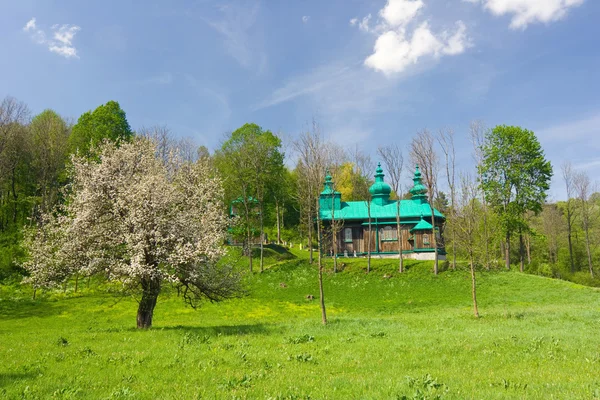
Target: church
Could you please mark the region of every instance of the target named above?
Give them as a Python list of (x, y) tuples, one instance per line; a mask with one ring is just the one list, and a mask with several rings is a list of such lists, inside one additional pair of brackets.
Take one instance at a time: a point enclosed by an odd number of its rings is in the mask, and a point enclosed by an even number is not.
[[(338, 257), (359, 257), (367, 255), (369, 246), (372, 256), (378, 257), (399, 257), (400, 247), (404, 258), (424, 260), (433, 260), (435, 255), (434, 243), (437, 243), (439, 259), (444, 260), (446, 255), (443, 238), (444, 216), (435, 208), (433, 222), (431, 216), (431, 207), (427, 198), (427, 190), (422, 181), (422, 176), (417, 165), (410, 193), (412, 197), (407, 200), (390, 200), (391, 188), (384, 180), (384, 173), (379, 163), (375, 175), (375, 181), (369, 189), (371, 200), (342, 202), (340, 191), (335, 191), (331, 175), (327, 174), (323, 190), (320, 195), (320, 217), (323, 232), (325, 255), (333, 255), (334, 247), (330, 238), (335, 237)], [(398, 201), (400, 203), (401, 247), (398, 242), (397, 227)], [(369, 213), (371, 221), (371, 229), (369, 229)], [(436, 241), (431, 237), (435, 231)]]

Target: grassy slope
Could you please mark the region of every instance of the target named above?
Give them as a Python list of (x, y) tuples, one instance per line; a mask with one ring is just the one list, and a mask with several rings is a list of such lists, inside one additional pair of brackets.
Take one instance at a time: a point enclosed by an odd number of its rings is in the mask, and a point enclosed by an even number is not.
[[(599, 290), (534, 276), (503, 272), (478, 274), (481, 320), (472, 319), (469, 274), (463, 271), (445, 272), (434, 278), (427, 263), (413, 263), (406, 274), (395, 274), (395, 261), (376, 260), (372, 274), (364, 274), (364, 260), (343, 260), (345, 272), (327, 275), (325, 285), (330, 325), (322, 327), (317, 301), (306, 300), (306, 294), (317, 295), (316, 270), (305, 262), (303, 253), (298, 260), (269, 251), (268, 264), (277, 263), (262, 274), (248, 276), (249, 297), (217, 304), (208, 304), (197, 311), (187, 308), (175, 294), (162, 294), (155, 315), (155, 328), (149, 331), (134, 330), (136, 300), (112, 297), (93, 290), (83, 294), (55, 294), (34, 302), (28, 299), (31, 292), (0, 288), (0, 398), (290, 398), (448, 398), (600, 398), (600, 305)], [(394, 274), (385, 280), (383, 274)]]

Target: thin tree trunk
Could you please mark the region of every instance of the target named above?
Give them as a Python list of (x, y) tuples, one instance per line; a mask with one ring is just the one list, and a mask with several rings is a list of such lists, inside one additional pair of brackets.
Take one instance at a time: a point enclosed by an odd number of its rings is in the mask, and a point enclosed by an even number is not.
[(399, 258), (399, 272), (402, 273), (404, 269), (403, 262), (403, 238), (400, 220), (401, 219), (400, 212), (400, 208), (401, 206), (400, 201), (401, 201), (399, 196), (398, 195), (397, 212), (397, 236), (398, 240)]
[[(317, 218), (317, 226), (318, 248), (318, 271), (319, 291), (320, 305), (322, 317), (322, 322), (325, 326), (327, 324), (327, 320), (325, 304), (324, 296), (323, 279), (323, 274), (322, 251), (322, 240), (321, 233), (320, 218)], [(317, 212), (319, 209), (318, 204), (317, 206)], [(319, 211), (317, 214), (320, 215)]]
[(430, 206), (431, 212), (431, 216), (432, 222), (431, 220), (432, 228), (432, 235), (434, 250), (434, 274), (438, 276), (439, 268), (439, 255), (437, 243), (437, 239), (435, 227), (434, 210), (433, 205), (433, 201)]
[(263, 209), (263, 205), (261, 200), (260, 205), (260, 272), (262, 273), (264, 269), (264, 224)]
[(78, 290), (78, 286), (79, 274), (75, 274), (75, 286), (74, 291), (76, 294)]
[(280, 214), (279, 202), (276, 198), (276, 215), (277, 235), (277, 244), (281, 244), (281, 233)]
[(311, 212), (310, 207), (307, 213), (308, 234), (309, 258), (310, 265), (311, 263), (312, 265), (314, 261), (313, 256), (312, 237), (313, 229), (313, 224)]
[(452, 229), (452, 233), (453, 251), (453, 256), (452, 269), (455, 270), (456, 268), (456, 261), (457, 257), (456, 256), (456, 238), (455, 231), (456, 227), (453, 227)]
[(335, 218), (335, 194), (332, 198), (332, 205), (331, 203), (332, 211), (332, 218), (331, 225), (332, 241), (333, 259), (334, 269), (334, 273), (337, 273), (337, 251), (338, 253), (337, 244), (337, 228)]
[(245, 190), (244, 193), (244, 205), (246, 213), (245, 217), (246, 221), (247, 247), (247, 254), (249, 258), (249, 269), (252, 274), (253, 271), (252, 248), (251, 243), (251, 234), (250, 225), (249, 208), (247, 203), (248, 201), (247, 197), (246, 199)]
[(475, 275), (474, 264), (473, 256), (474, 255), (470, 254), (470, 266), (472, 282), (472, 297), (474, 310), (474, 314), (475, 318), (479, 318), (479, 314), (478, 310), (476, 294), (476, 279)]
[(141, 283), (142, 285), (142, 299), (140, 300), (137, 315), (137, 329), (147, 329), (152, 327), (153, 312), (156, 305), (158, 296), (160, 291), (160, 281), (155, 278), (144, 278)]
[(506, 240), (504, 248), (505, 254), (505, 265), (507, 270), (510, 270), (510, 234), (508, 231), (506, 234)]
[(571, 199), (567, 199), (567, 225), (568, 247), (569, 251), (570, 267), (571, 273), (575, 273), (575, 267), (573, 254), (572, 237), (572, 218), (571, 214), (570, 203)]
[(529, 266), (531, 263), (531, 238), (529, 234), (526, 237), (526, 251), (528, 263)]
[(14, 203), (13, 204), (13, 223), (16, 224), (17, 220), (17, 216), (18, 212), (17, 211), (17, 207), (18, 195), (16, 191), (16, 169), (12, 167), (11, 187), (12, 185), (13, 199)]
[(370, 202), (367, 203), (368, 215), (368, 225), (369, 231), (368, 238), (367, 259), (367, 273), (370, 273), (371, 267), (371, 256), (372, 234), (372, 222), (371, 217)]
[(519, 229), (519, 254), (520, 268), (520, 272), (524, 272), (524, 244), (523, 237), (521, 229)]
[(588, 226), (586, 226), (585, 229), (585, 234), (586, 250), (587, 254), (589, 271), (592, 278), (594, 278), (594, 275), (592, 261), (592, 256), (590, 247), (589, 230)]

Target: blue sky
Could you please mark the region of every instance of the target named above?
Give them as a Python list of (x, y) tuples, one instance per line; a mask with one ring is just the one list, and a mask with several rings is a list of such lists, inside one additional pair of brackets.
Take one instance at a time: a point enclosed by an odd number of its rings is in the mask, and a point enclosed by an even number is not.
[(158, 1), (0, 0), (1, 96), (11, 95), (27, 103), (35, 114), (49, 107), (71, 119), (110, 100), (120, 101), (133, 128), (165, 123), (176, 134), (215, 149), (225, 134), (250, 121), (290, 139), (300, 134), (315, 117), (328, 137), (346, 146), (358, 145), (374, 156), (377, 145), (394, 142), (406, 145), (418, 129), (450, 127), (456, 130), (460, 168), (472, 165), (468, 131), (470, 120), (481, 119), (489, 126), (500, 124), (518, 125), (535, 131), (555, 169), (551, 199), (564, 198), (559, 166), (566, 160), (589, 172), (594, 180), (600, 172), (600, 2), (591, 0), (369, 0)]

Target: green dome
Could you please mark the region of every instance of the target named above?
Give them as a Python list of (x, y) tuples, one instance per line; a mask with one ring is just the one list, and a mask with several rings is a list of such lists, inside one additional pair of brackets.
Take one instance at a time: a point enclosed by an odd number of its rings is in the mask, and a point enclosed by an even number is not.
[(391, 192), (391, 188), (384, 180), (384, 176), (382, 168), (380, 163), (378, 163), (378, 167), (376, 171), (374, 184), (370, 187), (369, 191), (373, 197), (383, 197), (387, 200), (389, 197)]
[(416, 167), (415, 173), (413, 179), (414, 185), (410, 192), (413, 198), (414, 199), (425, 198), (426, 192), (427, 194), (427, 189), (422, 183), (421, 173), (417, 164)]

